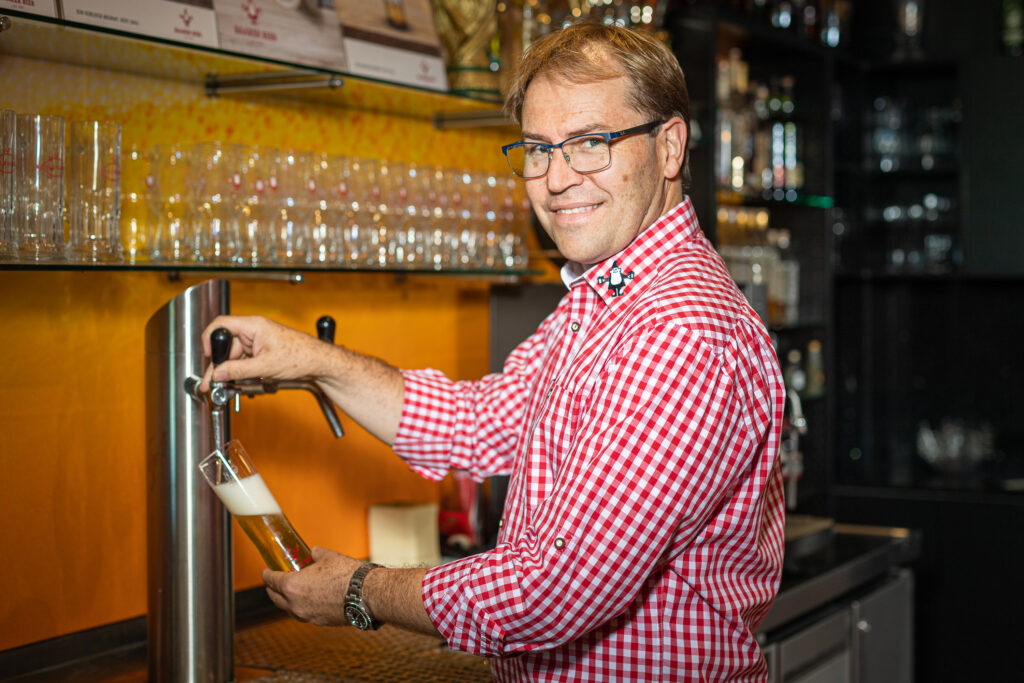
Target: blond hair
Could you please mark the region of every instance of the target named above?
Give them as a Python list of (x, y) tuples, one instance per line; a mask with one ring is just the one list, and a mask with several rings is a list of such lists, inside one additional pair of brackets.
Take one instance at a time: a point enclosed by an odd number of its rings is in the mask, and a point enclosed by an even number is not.
[[(690, 131), (689, 98), (684, 75), (679, 63), (669, 49), (650, 34), (619, 27), (589, 22), (578, 22), (552, 33), (533, 43), (525, 53), (511, 81), (505, 104), (506, 113), (515, 123), (520, 124), (527, 89), (532, 81), (539, 76), (564, 79), (574, 83), (591, 83), (624, 76), (630, 84), (627, 101), (632, 108), (650, 119), (666, 121), (678, 115), (685, 122), (688, 141)], [(687, 148), (681, 173), (683, 191), (690, 186), (689, 153)]]

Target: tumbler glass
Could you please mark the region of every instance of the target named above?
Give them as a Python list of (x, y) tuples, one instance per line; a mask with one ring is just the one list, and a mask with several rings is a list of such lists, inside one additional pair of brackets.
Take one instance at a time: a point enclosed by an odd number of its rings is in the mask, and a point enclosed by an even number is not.
[(193, 261), (195, 246), (187, 232), (189, 214), (188, 170), (190, 157), (185, 146), (173, 143), (157, 145), (151, 152), (151, 169), (153, 180), (148, 199), (151, 213), (156, 218), (150, 258), (157, 263), (185, 263)]
[(57, 261), (63, 258), (65, 249), (64, 230), (64, 188), (65, 122), (63, 117), (33, 114), (17, 115), (16, 125), (14, 201), (15, 207), (15, 228), (18, 233), (18, 254), (21, 261), (36, 262)]
[(274, 218), (277, 204), (277, 177), (276, 166), (278, 153), (275, 148), (257, 145), (249, 145), (242, 148), (242, 164), (244, 176), (242, 189), (244, 193), (241, 212), (240, 238), (241, 242), (239, 253), (241, 264), (256, 266), (273, 264), (275, 260)]
[(121, 261), (121, 247), (119, 233), (120, 146), (121, 131), (119, 123), (111, 121), (71, 121), (69, 128), (68, 185), (69, 237), (67, 249), (68, 260), (83, 263), (101, 263)]
[(15, 139), (16, 135), (16, 113), (12, 110), (0, 109), (0, 261), (12, 261), (17, 259), (17, 237), (14, 220)]
[(121, 164), (120, 224), (120, 235), (123, 257), (126, 263), (134, 264), (148, 261), (153, 220), (148, 200), (148, 196), (152, 190), (155, 180), (151, 170), (152, 157), (141, 147), (134, 145), (122, 147)]
[(278, 155), (276, 188), (277, 200), (274, 218), (275, 260), (280, 264), (304, 265), (311, 263), (311, 205), (304, 188), (311, 159), (310, 153), (292, 150), (282, 150)]
[(196, 246), (196, 261), (201, 263), (233, 265), (242, 262), (240, 225), (244, 219), (245, 195), (243, 191), (244, 159), (241, 146), (217, 142), (201, 142), (193, 146), (190, 170), (190, 188), (194, 202), (191, 238)]
[(326, 153), (318, 153), (311, 156), (311, 162), (307, 167), (304, 192), (308, 207), (310, 230), (310, 262), (316, 265), (327, 266), (336, 265), (342, 250), (342, 225), (346, 207), (338, 190), (343, 161), (337, 157)]
[(199, 463), (199, 469), (218, 497), (254, 544), (268, 567), (278, 571), (297, 571), (312, 562), (311, 551), (292, 526), (259, 473), (255, 469), (239, 440), (232, 440), (226, 444), (223, 451), (216, 450)]

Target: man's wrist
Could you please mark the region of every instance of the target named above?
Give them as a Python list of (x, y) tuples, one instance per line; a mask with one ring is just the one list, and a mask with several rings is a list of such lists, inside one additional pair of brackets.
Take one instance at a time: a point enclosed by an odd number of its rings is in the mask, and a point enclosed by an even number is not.
[(345, 616), (350, 624), (362, 630), (376, 630), (381, 625), (368, 605), (363, 594), (364, 583), (367, 576), (375, 569), (379, 569), (380, 565), (369, 563), (365, 563), (355, 570), (349, 581), (344, 601), (344, 608)]

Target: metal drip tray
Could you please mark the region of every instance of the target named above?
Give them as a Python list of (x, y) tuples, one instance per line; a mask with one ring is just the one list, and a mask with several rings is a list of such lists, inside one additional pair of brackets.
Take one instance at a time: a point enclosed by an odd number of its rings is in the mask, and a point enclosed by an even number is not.
[[(386, 626), (375, 632), (361, 632), (353, 628), (324, 628), (288, 619), (277, 619), (238, 631), (235, 638), (235, 663), (238, 679), (268, 683), (378, 683), (385, 680), (390, 683), (435, 681), (449, 683), (474, 683), (492, 680), (487, 659), (469, 654), (449, 650), (443, 640)], [(258, 670), (273, 672), (265, 674)]]

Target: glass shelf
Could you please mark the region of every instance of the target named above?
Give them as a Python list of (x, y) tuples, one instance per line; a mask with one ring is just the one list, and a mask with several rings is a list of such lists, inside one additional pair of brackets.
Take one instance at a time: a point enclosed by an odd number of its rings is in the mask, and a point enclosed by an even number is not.
[[(468, 115), (473, 125), (510, 125), (498, 111), (500, 103), (338, 72), (303, 64), (264, 59), (218, 49), (119, 32), (108, 29), (6, 10), (1, 13), (11, 18), (11, 26), (0, 34), (0, 55), (10, 55), (199, 84), (205, 87), (211, 75), (223, 80), (262, 76), (272, 82), (292, 77), (308, 80), (321, 75), (322, 88), (301, 87), (288, 92), (288, 96), (323, 102), (341, 107), (388, 113), (405, 117), (431, 119), (441, 127), (448, 118), (459, 121)], [(328, 87), (332, 80), (341, 87)], [(277, 84), (276, 91), (285, 89)]]
[(300, 283), (305, 275), (316, 273), (332, 273), (449, 276), (503, 280), (542, 275), (540, 270), (528, 269), (447, 268), (443, 269), (399, 267), (376, 268), (351, 266), (277, 265), (253, 267), (238, 267), (184, 263), (140, 263), (136, 264), (118, 263), (92, 264), (61, 262), (40, 263), (18, 262), (0, 262), (0, 271), (23, 271), (162, 272), (174, 276), (186, 274), (221, 275), (228, 277), (238, 277), (293, 276), (287, 279)]
[(739, 206), (771, 208), (773, 206), (801, 206), (813, 208), (829, 209), (833, 207), (834, 201), (832, 197), (805, 193), (793, 190), (777, 190), (765, 191), (759, 194), (742, 193), (720, 188), (717, 194), (719, 204), (723, 206)]

